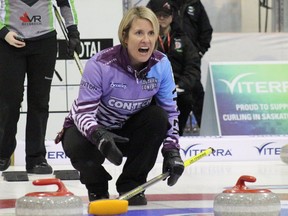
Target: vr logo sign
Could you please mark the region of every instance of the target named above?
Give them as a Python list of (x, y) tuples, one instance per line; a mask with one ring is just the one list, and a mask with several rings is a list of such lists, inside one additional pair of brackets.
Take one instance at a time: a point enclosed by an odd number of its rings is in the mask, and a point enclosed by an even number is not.
[(26, 11), (23, 15), (23, 16), (20, 17), (20, 20), (24, 23), (41, 23), (41, 16), (39, 15), (35, 15), (30, 18), (28, 14), (27, 13)]

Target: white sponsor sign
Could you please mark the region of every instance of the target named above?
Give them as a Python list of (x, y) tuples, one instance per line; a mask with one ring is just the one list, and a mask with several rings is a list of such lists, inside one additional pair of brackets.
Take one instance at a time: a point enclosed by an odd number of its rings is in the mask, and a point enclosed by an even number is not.
[[(52, 165), (71, 165), (70, 160), (65, 154), (62, 147), (62, 144), (60, 143), (56, 145), (53, 140), (46, 140), (45, 144), (46, 150), (47, 151), (46, 158), (49, 164)], [(14, 165), (18, 166), (19, 165), (25, 165), (25, 141), (21, 140), (17, 140), (17, 145), (16, 149), (14, 153)]]
[[(280, 160), (280, 155), (281, 149), (284, 145), (288, 145), (288, 136), (231, 136), (227, 137), (180, 137), (181, 154), (183, 161), (189, 158), (212, 146), (215, 152), (201, 159), (200, 161), (275, 161)], [(54, 165), (70, 165), (70, 161), (64, 152), (61, 143), (56, 145), (53, 141), (46, 140), (47, 159), (49, 164)], [(14, 154), (15, 156), (14, 165), (25, 165), (25, 142), (18, 139), (18, 143)], [(162, 162), (163, 158), (160, 151), (156, 162)]]
[(230, 136), (226, 137), (182, 137), (180, 140), (181, 150), (181, 154), (184, 160), (189, 158), (212, 146), (215, 152), (206, 157), (200, 160), (207, 161), (259, 161), (280, 160), (280, 154), (282, 146), (288, 144), (288, 136)]

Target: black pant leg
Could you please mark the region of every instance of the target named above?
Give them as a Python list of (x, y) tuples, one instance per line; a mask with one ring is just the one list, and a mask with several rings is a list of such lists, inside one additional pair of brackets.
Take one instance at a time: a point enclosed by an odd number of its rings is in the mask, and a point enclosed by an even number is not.
[(95, 145), (94, 145), (80, 133), (76, 126), (74, 126), (65, 130), (64, 136), (62, 142), (63, 148), (66, 155), (70, 158), (72, 166), (79, 171), (80, 175), (80, 179), (81, 183), (86, 185), (87, 189), (96, 193), (102, 194), (108, 190), (108, 181), (112, 179), (112, 178), (102, 165), (105, 159), (104, 157), (96, 147)]
[(121, 134), (123, 136), (129, 137), (129, 144), (118, 145), (127, 159), (124, 165), (122, 174), (119, 177), (116, 183), (118, 193), (125, 192), (131, 190), (140, 185), (146, 182), (148, 174), (153, 167), (156, 161), (159, 149), (163, 141), (166, 136), (167, 130), (169, 126), (167, 114), (163, 109), (157, 106), (149, 106), (135, 115), (129, 119), (122, 129)]
[(198, 126), (201, 127), (201, 120), (203, 111), (204, 99), (205, 92), (204, 91), (201, 81), (199, 80), (196, 84), (194, 89), (195, 95), (192, 96), (195, 98), (195, 99), (193, 103), (193, 113), (197, 122)]
[(191, 101), (192, 96), (186, 95), (179, 95), (177, 99), (177, 105), (180, 113), (178, 117), (179, 123), (179, 135), (182, 136), (184, 132), (189, 115), (191, 113), (192, 109), (192, 99)]
[(24, 86), (24, 82), (26, 70), (26, 58), (25, 56), (26, 48), (17, 48), (10, 45), (4, 40), (0, 40), (0, 158), (10, 158), (14, 151), (16, 147), (16, 143), (17, 123), (19, 119), (21, 103), (23, 99)]
[(53, 76), (56, 61), (57, 45), (56, 36), (54, 37), (33, 41), (27, 41), (27, 47), (28, 51), (27, 58), (27, 107), (26, 130), (26, 169), (32, 168), (36, 164), (46, 161), (45, 156), (46, 156), (45, 141), (46, 130), (49, 112), (49, 105), (51, 84)]

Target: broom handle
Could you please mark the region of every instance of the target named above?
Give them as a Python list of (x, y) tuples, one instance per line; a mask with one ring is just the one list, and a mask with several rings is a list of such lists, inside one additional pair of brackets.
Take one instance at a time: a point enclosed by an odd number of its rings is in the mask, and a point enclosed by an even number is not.
[[(54, 4), (53, 6), (55, 14), (56, 17), (59, 25), (61, 29), (67, 43), (68, 45), (69, 40), (68, 36), (68, 32), (63, 21), (59, 12), (56, 6)], [(80, 61), (80, 59), (77, 53), (74, 50), (73, 56), (77, 66), (81, 75), (83, 74), (83, 67)]]
[[(142, 192), (149, 187), (160, 181), (166, 179), (168, 176), (169, 178), (169, 172), (165, 172), (155, 177), (143, 184), (124, 194), (118, 197), (119, 200), (127, 200), (136, 195)], [(211, 148), (209, 148), (194, 156), (184, 161), (184, 167), (186, 167), (197, 161), (205, 156), (206, 156), (212, 153), (215, 150), (210, 147)]]

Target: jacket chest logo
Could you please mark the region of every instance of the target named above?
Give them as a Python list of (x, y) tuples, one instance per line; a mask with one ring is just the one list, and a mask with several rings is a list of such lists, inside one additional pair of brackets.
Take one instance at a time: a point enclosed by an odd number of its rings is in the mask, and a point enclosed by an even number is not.
[(189, 6), (187, 10), (187, 13), (192, 16), (196, 15), (195, 14), (195, 8), (193, 6)]
[(142, 89), (145, 90), (151, 91), (157, 88), (158, 80), (156, 78), (152, 77), (145, 80), (142, 80)]

